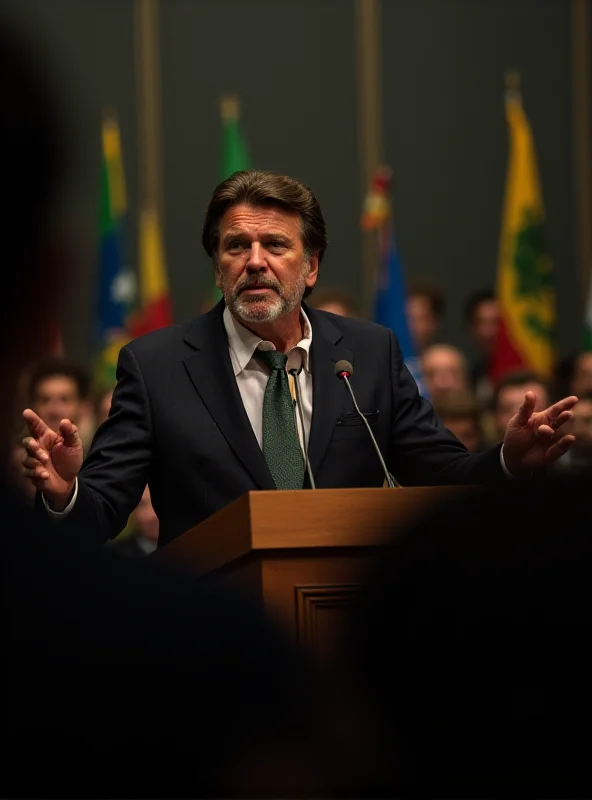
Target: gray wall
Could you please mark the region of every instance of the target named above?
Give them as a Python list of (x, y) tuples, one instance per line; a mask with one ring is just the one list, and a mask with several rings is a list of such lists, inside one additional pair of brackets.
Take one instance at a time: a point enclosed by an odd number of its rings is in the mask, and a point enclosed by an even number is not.
[[(573, 312), (578, 288), (574, 252), (571, 141), (569, 7), (567, 0), (383, 0), (384, 131), (386, 156), (394, 168), (396, 230), (407, 275), (428, 277), (444, 286), (450, 301), (442, 336), (465, 346), (461, 306), (468, 293), (494, 282), (507, 149), (503, 101), (503, 71), (510, 64), (521, 69), (526, 110), (532, 124), (538, 150), (559, 298), (561, 348), (566, 352), (577, 344), (579, 321)], [(176, 317), (193, 316), (211, 287), (211, 268), (200, 247), (200, 227), (205, 204), (218, 179), (220, 141), (219, 98), (224, 91), (236, 91), (242, 101), (242, 128), (248, 138), (254, 166), (285, 171), (312, 185), (326, 213), (331, 244), (322, 271), (322, 283), (361, 291), (362, 279), (359, 221), (361, 194), (356, 118), (354, 0), (161, 0), (165, 197), (165, 239)], [(66, 342), (73, 355), (83, 359), (89, 352), (94, 300), (100, 116), (102, 108), (113, 105), (119, 113), (131, 207), (129, 257), (135, 261), (138, 174), (132, 0), (0, 0), (0, 8), (23, 18), (39, 32), (60, 65), (64, 92), (75, 118), (79, 173), (72, 200), (78, 217), (80, 272), (74, 277), (65, 322)]]

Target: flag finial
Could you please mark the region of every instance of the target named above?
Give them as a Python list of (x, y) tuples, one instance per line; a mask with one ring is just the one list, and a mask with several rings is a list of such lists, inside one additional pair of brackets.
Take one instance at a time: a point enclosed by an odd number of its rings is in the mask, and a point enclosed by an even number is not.
[(236, 120), (239, 118), (240, 108), (238, 97), (234, 94), (227, 94), (221, 97), (220, 107), (221, 115), (224, 121)]
[(519, 72), (515, 67), (511, 67), (505, 70), (504, 78), (506, 93), (514, 98), (514, 99), (521, 100), (521, 77)]

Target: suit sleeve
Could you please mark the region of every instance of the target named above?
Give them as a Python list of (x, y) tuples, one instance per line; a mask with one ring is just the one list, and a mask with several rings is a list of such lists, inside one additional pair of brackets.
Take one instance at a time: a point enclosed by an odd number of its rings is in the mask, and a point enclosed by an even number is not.
[(138, 504), (148, 480), (153, 456), (153, 441), (150, 402), (141, 370), (135, 355), (129, 347), (125, 345), (120, 352), (117, 369), (117, 384), (113, 395), (110, 416), (97, 430), (89, 454), (84, 463), (78, 479), (78, 497), (65, 522), (87, 538), (89, 543), (102, 544), (122, 531), (130, 514)]
[(440, 421), (429, 402), (419, 394), (417, 385), (404, 363), (399, 345), (393, 333), (389, 332), (393, 417), (388, 459), (390, 471), (403, 486), (416, 486), (487, 483), (505, 480), (500, 461), (500, 444), (481, 454), (470, 454), (463, 445)]

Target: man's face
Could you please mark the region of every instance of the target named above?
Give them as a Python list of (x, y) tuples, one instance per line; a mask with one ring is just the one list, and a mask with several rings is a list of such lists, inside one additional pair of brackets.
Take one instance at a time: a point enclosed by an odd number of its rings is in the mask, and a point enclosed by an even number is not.
[(587, 352), (580, 355), (576, 360), (574, 367), (574, 373), (572, 381), (572, 390), (575, 395), (581, 395), (592, 390), (592, 352)]
[(538, 383), (526, 383), (519, 386), (504, 387), (499, 393), (495, 415), (496, 425), (499, 437), (502, 438), (505, 434), (507, 426), (510, 420), (516, 413), (524, 401), (526, 391), (533, 391), (536, 397), (535, 411), (541, 411), (549, 405), (549, 397), (546, 388), (542, 385)]
[(433, 339), (438, 327), (438, 320), (432, 309), (429, 299), (420, 294), (411, 296), (407, 299), (406, 306), (406, 312), (409, 328), (414, 342), (417, 349), (420, 353), (426, 348)]
[(496, 340), (499, 324), (499, 306), (496, 299), (483, 301), (479, 304), (475, 310), (471, 324), (471, 332), (474, 339), (481, 352), (488, 356), (491, 352)]
[(227, 306), (236, 317), (248, 324), (272, 322), (299, 307), (305, 288), (314, 286), (318, 273), (318, 259), (316, 255), (306, 260), (302, 239), (301, 222), (299, 215), (273, 207), (255, 207), (245, 203), (229, 208), (220, 222), (220, 241), (217, 254), (216, 283), (222, 292)]
[(423, 378), (431, 398), (436, 399), (451, 392), (463, 391), (467, 388), (464, 364), (461, 354), (456, 352), (452, 349), (444, 348), (434, 350), (426, 354), (422, 361), (422, 368)]
[(475, 418), (471, 415), (464, 417), (446, 418), (442, 418), (443, 423), (465, 446), (469, 452), (477, 452), (481, 444), (481, 437), (478, 424)]
[(32, 408), (51, 429), (57, 432), (59, 428), (59, 423), (64, 419), (70, 419), (75, 425), (79, 424), (83, 408), (83, 403), (80, 397), (76, 382), (70, 376), (56, 375), (45, 378), (38, 383), (33, 400)]

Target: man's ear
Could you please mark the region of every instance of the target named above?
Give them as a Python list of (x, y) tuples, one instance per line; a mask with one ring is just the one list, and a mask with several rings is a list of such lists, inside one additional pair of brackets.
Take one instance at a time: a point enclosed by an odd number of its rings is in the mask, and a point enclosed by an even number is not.
[(319, 268), (319, 264), (318, 253), (315, 253), (311, 258), (309, 264), (309, 270), (308, 274), (306, 278), (306, 284), (307, 288), (312, 288), (316, 283), (318, 278)]

